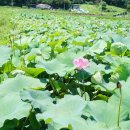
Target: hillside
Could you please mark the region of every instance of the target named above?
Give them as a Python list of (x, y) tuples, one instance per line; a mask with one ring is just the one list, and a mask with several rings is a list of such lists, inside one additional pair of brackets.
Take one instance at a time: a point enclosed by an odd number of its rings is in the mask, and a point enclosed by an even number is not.
[[(84, 11), (89, 11), (90, 14), (101, 14), (101, 12), (99, 6), (97, 5), (83, 4), (82, 5), (81, 3), (80, 8), (86, 10)], [(113, 6), (107, 5), (107, 10), (111, 11), (109, 12), (105, 11), (107, 12), (102, 12), (102, 14), (109, 16), (113, 16), (114, 14), (118, 14), (122, 13), (126, 11), (125, 9)]]

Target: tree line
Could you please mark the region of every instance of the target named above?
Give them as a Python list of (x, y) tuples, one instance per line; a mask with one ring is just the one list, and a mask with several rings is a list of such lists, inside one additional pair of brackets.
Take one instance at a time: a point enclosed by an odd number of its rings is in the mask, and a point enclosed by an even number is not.
[[(67, 9), (71, 4), (80, 4), (84, 3), (97, 4), (101, 2), (103, 0), (0, 0), (0, 5), (10, 5), (14, 6), (12, 5), (19, 6), (23, 6), (23, 5), (27, 6), (33, 4), (40, 4), (38, 3), (50, 4), (52, 7), (57, 8), (64, 8), (64, 5)], [(105, 0), (103, 1), (110, 5), (114, 5), (116, 6), (123, 7), (125, 8), (129, 3), (130, 5), (130, 0)]]

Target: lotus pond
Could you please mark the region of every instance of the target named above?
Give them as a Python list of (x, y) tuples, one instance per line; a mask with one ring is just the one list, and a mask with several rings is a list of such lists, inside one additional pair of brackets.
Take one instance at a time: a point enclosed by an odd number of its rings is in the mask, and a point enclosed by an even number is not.
[(57, 15), (46, 13), (31, 13), (24, 11), (16, 15), (11, 20), (15, 26), (9, 35), (10, 41), (7, 45), (1, 45), (0, 48), (0, 124), (0, 130), (130, 130), (130, 52), (130, 20), (117, 20), (89, 17), (65, 15)]

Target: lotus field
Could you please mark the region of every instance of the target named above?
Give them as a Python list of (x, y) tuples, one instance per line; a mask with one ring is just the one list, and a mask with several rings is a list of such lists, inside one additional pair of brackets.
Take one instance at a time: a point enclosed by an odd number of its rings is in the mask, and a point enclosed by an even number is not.
[(117, 19), (113, 20), (93, 17), (66, 15), (60, 15), (45, 13), (41, 14), (35, 13), (23, 12), (16, 15), (10, 22), (14, 23), (14, 27), (9, 34), (10, 42), (6, 45), (1, 45), (0, 48), (0, 124), (0, 130), (130, 130), (130, 52), (130, 21)]

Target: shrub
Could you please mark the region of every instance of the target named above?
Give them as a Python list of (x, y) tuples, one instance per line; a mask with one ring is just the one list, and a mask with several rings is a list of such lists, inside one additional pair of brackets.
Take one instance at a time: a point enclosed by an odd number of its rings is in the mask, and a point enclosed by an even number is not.
[(88, 4), (93, 5), (95, 3), (92, 1), (86, 1), (85, 4)]
[(127, 7), (127, 11), (129, 11), (130, 13), (130, 4), (128, 4)]
[(68, 9), (70, 7), (71, 3), (71, 1), (69, 0), (53, 0), (52, 5), (54, 8), (63, 8)]
[(106, 10), (107, 9), (107, 5), (106, 2), (102, 1), (104, 2), (100, 3), (100, 7), (102, 10)]
[(38, 2), (40, 3), (47, 4), (52, 4), (53, 0), (39, 0)]
[(85, 2), (82, 0), (73, 0), (73, 3), (76, 4), (81, 4)]

